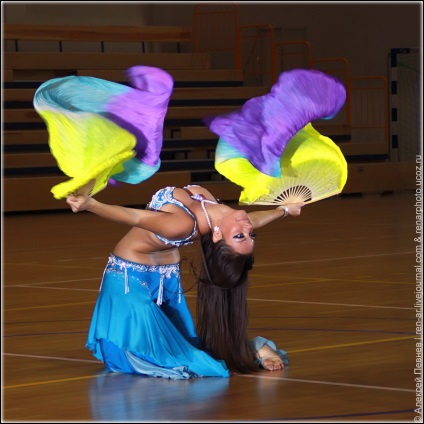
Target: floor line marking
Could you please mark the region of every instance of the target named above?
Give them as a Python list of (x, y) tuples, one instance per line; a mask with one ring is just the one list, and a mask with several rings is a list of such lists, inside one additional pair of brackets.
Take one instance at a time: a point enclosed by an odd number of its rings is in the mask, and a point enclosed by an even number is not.
[(85, 278), (66, 280), (54, 281), (50, 282), (48, 281), (33, 283), (19, 283), (7, 285), (4, 285), (3, 288), (12, 288), (17, 286), (18, 285), (22, 285), (26, 287), (30, 287), (39, 285), (44, 284), (59, 284), (66, 283), (79, 282), (86, 281), (97, 280), (101, 281), (101, 274), (99, 277)]
[(39, 286), (33, 287), (35, 286), (29, 286), (25, 284), (20, 284), (13, 287), (26, 288), (45, 289), (54, 290), (58, 290), (77, 291), (85, 291), (94, 292), (99, 290), (97, 289), (89, 289), (81, 288), (61, 287), (57, 287), (43, 286)]
[[(325, 278), (311, 277), (295, 276), (285, 277), (287, 276), (273, 275), (262, 274), (250, 273), (249, 277), (263, 278), (280, 279), (288, 279), (288, 278), (300, 280), (310, 280), (312, 281), (282, 283), (278, 285), (299, 284), (319, 282), (340, 282), (340, 281), (352, 283), (362, 283), (371, 284), (375, 283), (390, 284), (397, 284), (416, 285), (416, 283), (411, 282), (391, 281), (387, 281), (359, 278), (361, 279), (331, 278)], [(263, 286), (259, 285), (258, 288)], [(249, 285), (252, 286), (252, 284)]]
[(415, 389), (407, 389), (391, 387), (380, 386), (366, 385), (346, 383), (341, 383), (325, 381), (310, 380), (284, 377), (271, 377), (260, 375), (261, 376), (255, 375), (243, 374), (236, 374), (237, 377), (265, 379), (287, 381), (312, 384), (332, 385), (346, 387), (363, 388), (368, 389), (383, 390), (392, 391), (407, 392), (411, 392), (415, 393)]
[(35, 266), (39, 267), (56, 268), (61, 267), (59, 268), (66, 269), (77, 269), (92, 270), (96, 270), (99, 268), (97, 267), (92, 266), (72, 265), (64, 265), (63, 263), (59, 263), (55, 264), (51, 263), (45, 264), (47, 263), (31, 262), (23, 262), (19, 263), (7, 262), (3, 262), (3, 265), (17, 267), (25, 266), (29, 266), (33, 267)]
[(259, 267), (279, 265), (297, 264), (304, 263), (318, 262), (329, 261), (341, 260), (354, 259), (360, 259), (374, 257), (390, 256), (397, 255), (412, 254), (416, 252), (412, 251), (407, 251), (405, 252), (397, 252), (380, 254), (366, 255), (351, 256), (341, 257), (326, 258), (320, 259), (312, 259), (296, 261), (278, 262), (274, 263), (262, 264), (257, 264), (255, 263), (254, 267)]
[(297, 303), (306, 304), (319, 305), (334, 306), (357, 307), (369, 308), (388, 309), (411, 310), (415, 310), (415, 308), (407, 307), (399, 307), (372, 305), (350, 304), (319, 302), (296, 301), (283, 300), (277, 299), (266, 299), (248, 298), (248, 301), (260, 301), (269, 302), (292, 303)]
[(411, 339), (418, 337), (415, 335), (411, 336), (408, 336), (395, 338), (385, 339), (380, 339), (368, 341), (348, 343), (344, 344), (324, 346), (319, 347), (302, 349), (294, 350), (290, 350), (289, 354), (294, 353), (310, 352), (311, 351), (331, 349), (348, 347), (364, 345), (378, 343), (396, 341)]
[(78, 362), (95, 363), (102, 363), (98, 360), (78, 359), (71, 358), (57, 357), (46, 356), (36, 355), (21, 354), (9, 353), (4, 353), (2, 354), (6, 356), (23, 357), (41, 359), (57, 360), (68, 361)]
[(64, 307), (89, 304), (95, 305), (95, 301), (87, 301), (85, 302), (78, 302), (61, 304), (49, 305), (36, 306), (28, 307), (6, 309), (4, 309), (3, 312), (16, 311), (25, 310), (38, 309), (51, 308), (60, 307)]

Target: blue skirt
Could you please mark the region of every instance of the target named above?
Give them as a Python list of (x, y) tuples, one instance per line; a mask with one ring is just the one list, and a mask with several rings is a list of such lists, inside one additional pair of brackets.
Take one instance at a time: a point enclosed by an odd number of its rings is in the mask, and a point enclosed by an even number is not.
[(110, 255), (103, 277), (99, 295), (94, 310), (85, 347), (91, 350), (96, 358), (104, 362), (107, 368), (114, 372), (133, 373), (173, 379), (187, 379), (193, 377), (229, 377), (230, 373), (224, 361), (216, 360), (198, 348), (198, 339), (193, 321), (180, 285), (180, 275), (179, 264), (153, 266), (127, 261), (114, 255)]

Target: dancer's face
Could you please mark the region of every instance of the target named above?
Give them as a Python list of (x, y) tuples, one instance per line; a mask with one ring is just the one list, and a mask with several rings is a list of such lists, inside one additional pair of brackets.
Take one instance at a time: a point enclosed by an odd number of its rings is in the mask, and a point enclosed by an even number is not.
[(223, 239), (225, 243), (231, 246), (237, 253), (244, 254), (249, 254), (253, 252), (254, 247), (255, 235), (253, 232), (253, 227), (248, 217), (247, 213), (243, 210), (235, 210), (235, 211), (227, 215), (221, 220), (218, 231), (214, 232), (213, 237), (215, 242)]

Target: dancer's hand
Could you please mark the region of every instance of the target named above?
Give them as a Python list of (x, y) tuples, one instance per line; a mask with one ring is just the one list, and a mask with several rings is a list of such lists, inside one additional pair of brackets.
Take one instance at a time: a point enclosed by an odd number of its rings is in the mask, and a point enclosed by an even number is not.
[(288, 215), (295, 216), (296, 216), (300, 215), (301, 211), (301, 208), (306, 204), (303, 202), (299, 202), (297, 203), (293, 203), (282, 206), (277, 207), (277, 209), (285, 209), (286, 206), (288, 209)]
[(66, 201), (70, 206), (73, 212), (75, 213), (86, 210), (89, 210), (94, 202), (94, 199), (91, 198), (91, 193), (93, 189), (95, 183), (95, 179), (91, 179), (88, 183), (81, 187), (75, 192), (70, 195), (68, 195)]
[(67, 195), (66, 201), (70, 206), (73, 212), (76, 213), (82, 211), (89, 210), (93, 204), (95, 200), (91, 197), (87, 195), (83, 194), (72, 194), (68, 196)]
[(298, 202), (300, 203), (289, 204), (288, 206), (289, 210), (289, 214), (292, 216), (296, 216), (300, 215), (302, 207), (306, 204), (303, 202)]

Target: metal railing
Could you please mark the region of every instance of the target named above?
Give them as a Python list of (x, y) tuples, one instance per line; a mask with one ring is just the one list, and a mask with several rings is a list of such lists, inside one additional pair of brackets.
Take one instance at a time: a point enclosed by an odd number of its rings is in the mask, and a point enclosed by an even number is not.
[(194, 52), (197, 53), (228, 53), (228, 57), (229, 67), (235, 67), (234, 61), (237, 55), (238, 42), (237, 40), (238, 18), (238, 9), (236, 4), (203, 3), (205, 4), (198, 4), (194, 6), (193, 39)]
[(375, 142), (385, 142), (389, 146), (388, 117), (389, 110), (388, 105), (388, 82), (386, 77), (382, 76), (360, 76), (350, 78), (350, 83), (351, 99), (350, 103), (351, 107), (351, 127), (354, 138), (358, 141), (370, 140), (371, 139)]
[(279, 74), (282, 72), (292, 69), (300, 68), (305, 69), (309, 69), (312, 67), (311, 46), (309, 42), (304, 40), (295, 40), (293, 41), (283, 41), (274, 43), (272, 60), (273, 74), (273, 81), (276, 82)]
[(237, 30), (236, 69), (242, 69), (245, 79), (245, 83), (257, 85), (271, 85), (273, 76), (273, 61), (274, 31), (272, 25), (268, 24), (258, 25), (246, 25), (240, 26)]

